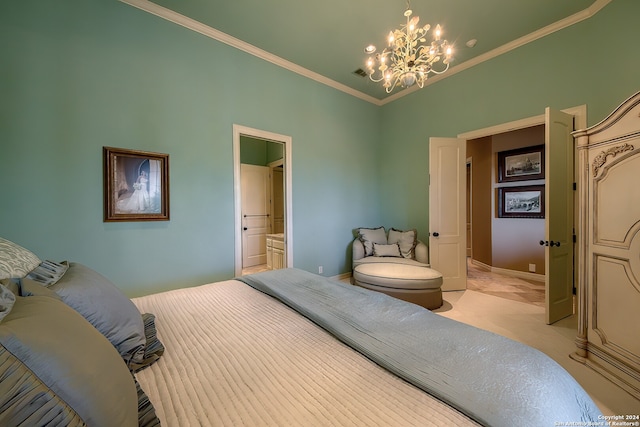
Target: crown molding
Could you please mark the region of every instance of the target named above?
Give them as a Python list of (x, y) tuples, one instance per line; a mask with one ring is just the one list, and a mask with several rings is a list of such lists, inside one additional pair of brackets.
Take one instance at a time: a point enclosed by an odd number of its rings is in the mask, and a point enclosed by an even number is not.
[[(148, 0), (118, 0), (124, 3), (226, 44), (278, 66), (368, 102), (380, 106), (387, 104), (421, 89), (416, 86), (403, 90), (385, 98), (379, 99), (349, 87), (278, 56), (270, 53), (195, 20), (158, 5)], [(596, 0), (591, 6), (568, 17), (476, 57), (470, 60), (452, 67), (444, 74), (431, 77), (426, 81), (425, 86), (429, 86), (441, 80), (489, 60), (522, 46), (587, 19), (596, 14), (613, 0)]]
[(347, 86), (343, 84), (300, 66), (294, 63), (236, 38), (202, 23), (156, 4), (148, 0), (118, 0), (123, 3), (127, 4), (171, 22), (238, 49), (278, 66), (353, 96), (377, 105), (381, 105), (381, 100)]

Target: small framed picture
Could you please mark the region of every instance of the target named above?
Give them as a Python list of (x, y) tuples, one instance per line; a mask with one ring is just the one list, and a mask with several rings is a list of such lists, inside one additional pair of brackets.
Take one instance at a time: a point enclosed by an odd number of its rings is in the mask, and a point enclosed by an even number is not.
[(544, 185), (536, 185), (533, 186), (498, 187), (498, 218), (545, 218), (545, 189)]
[(125, 221), (160, 221), (169, 220), (169, 155), (165, 154), (108, 147), (103, 147), (104, 175), (104, 222)]
[(500, 152), (498, 154), (498, 182), (504, 182), (545, 179), (545, 161), (544, 144), (538, 146), (530, 147)]

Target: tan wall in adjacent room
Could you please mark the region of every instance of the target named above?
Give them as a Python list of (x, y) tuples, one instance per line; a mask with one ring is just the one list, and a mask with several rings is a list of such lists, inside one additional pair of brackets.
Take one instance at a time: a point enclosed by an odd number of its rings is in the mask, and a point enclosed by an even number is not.
[(545, 229), (545, 219), (498, 218), (497, 199), (498, 187), (544, 184), (544, 180), (536, 180), (498, 183), (497, 152), (544, 144), (544, 125), (527, 128), (467, 141), (467, 158), (471, 159), (472, 168), (471, 187), (471, 245), (472, 259), (490, 267), (525, 272), (529, 272), (529, 264), (535, 264), (535, 274), (545, 275), (544, 247), (539, 245), (539, 241), (544, 239)]
[(545, 274), (545, 254), (544, 247), (539, 244), (539, 240), (544, 240), (545, 232), (545, 219), (515, 218), (498, 218), (497, 205), (497, 187), (535, 185), (545, 184), (545, 180), (538, 180), (498, 183), (497, 164), (497, 153), (502, 151), (544, 144), (545, 136), (544, 125), (533, 127), (492, 136), (493, 153), (492, 158), (495, 166), (493, 170), (493, 187), (492, 196), (494, 200), (493, 205), (492, 236), (493, 248), (492, 261), (492, 267), (525, 272), (529, 272), (529, 264), (535, 264), (535, 274)]

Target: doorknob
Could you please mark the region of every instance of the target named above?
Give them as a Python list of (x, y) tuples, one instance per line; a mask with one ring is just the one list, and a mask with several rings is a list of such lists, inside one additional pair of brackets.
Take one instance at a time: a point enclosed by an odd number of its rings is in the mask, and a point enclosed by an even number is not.
[(245, 231), (249, 229), (247, 227), (243, 227), (244, 232)]
[(549, 246), (549, 242), (547, 241), (540, 240), (539, 244), (542, 246)]
[(550, 241), (546, 241), (540, 240), (539, 244), (542, 246), (551, 246), (551, 247), (555, 246), (559, 247), (560, 246), (560, 242), (558, 241), (559, 242)]
[(435, 237), (438, 237), (439, 235), (439, 233), (438, 232), (434, 232), (431, 234)]
[(555, 246), (559, 247), (560, 246), (560, 242), (558, 241), (559, 242), (550, 241), (549, 243), (551, 247)]

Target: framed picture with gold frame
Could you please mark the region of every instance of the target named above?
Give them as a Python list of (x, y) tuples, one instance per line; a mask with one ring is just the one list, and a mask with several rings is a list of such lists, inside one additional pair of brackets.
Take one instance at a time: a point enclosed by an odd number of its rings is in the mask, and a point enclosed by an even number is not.
[(165, 154), (109, 147), (103, 147), (104, 177), (104, 222), (127, 221), (162, 221), (169, 220), (169, 155)]

